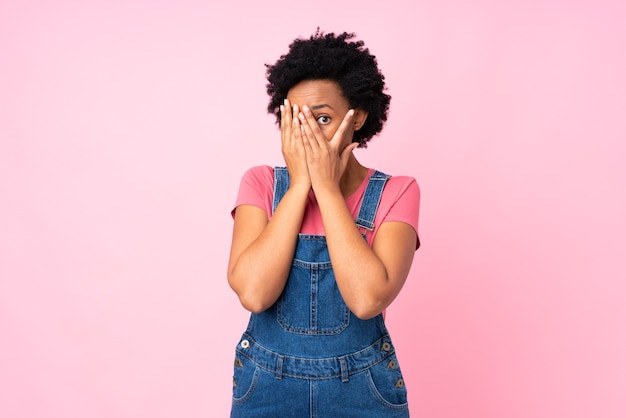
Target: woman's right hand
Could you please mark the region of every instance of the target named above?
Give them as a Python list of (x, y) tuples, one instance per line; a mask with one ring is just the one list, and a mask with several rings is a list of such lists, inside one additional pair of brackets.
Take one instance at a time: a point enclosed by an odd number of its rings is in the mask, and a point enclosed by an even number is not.
[(310, 189), (311, 182), (306, 161), (306, 155), (302, 139), (302, 134), (300, 122), (297, 116), (300, 111), (297, 104), (292, 106), (286, 98), (284, 104), (280, 106), (281, 116), (281, 130), (282, 152), (290, 177), (290, 185), (303, 185)]

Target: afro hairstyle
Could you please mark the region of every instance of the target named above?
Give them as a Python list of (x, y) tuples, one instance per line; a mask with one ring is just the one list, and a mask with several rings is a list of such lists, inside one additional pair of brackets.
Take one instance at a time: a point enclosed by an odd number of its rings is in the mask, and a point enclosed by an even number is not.
[(376, 57), (369, 52), (362, 41), (352, 41), (356, 34), (344, 32), (338, 35), (331, 33), (325, 34), (318, 29), (309, 39), (296, 39), (290, 44), (288, 53), (281, 56), (274, 65), (266, 64), (267, 92), (270, 97), (268, 113), (276, 115), (276, 123), (280, 125), (280, 107), (292, 87), (304, 80), (331, 80), (337, 83), (352, 108), (359, 108), (367, 112), (368, 116), (360, 130), (354, 132), (353, 141), (359, 143), (358, 148), (365, 148), (369, 140), (381, 131), (386, 120), (391, 97), (384, 93), (385, 87), (384, 77), (378, 68)]

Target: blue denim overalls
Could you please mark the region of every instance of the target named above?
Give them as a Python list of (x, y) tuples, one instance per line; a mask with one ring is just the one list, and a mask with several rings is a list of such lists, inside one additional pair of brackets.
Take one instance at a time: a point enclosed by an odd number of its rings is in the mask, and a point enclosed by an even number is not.
[[(291, 271), (282, 294), (274, 305), (262, 313), (252, 314), (246, 331), (238, 344), (234, 366), (232, 417), (321, 417), (353, 417), (357, 418), (408, 417), (407, 393), (393, 346), (381, 315), (368, 320), (361, 320), (351, 313), (344, 302), (336, 284), (324, 236), (299, 234)], [(370, 178), (362, 200), (356, 223), (361, 228), (372, 229), (383, 188), (389, 176), (376, 171)], [(286, 168), (274, 168), (274, 211), (289, 186), (289, 177)]]

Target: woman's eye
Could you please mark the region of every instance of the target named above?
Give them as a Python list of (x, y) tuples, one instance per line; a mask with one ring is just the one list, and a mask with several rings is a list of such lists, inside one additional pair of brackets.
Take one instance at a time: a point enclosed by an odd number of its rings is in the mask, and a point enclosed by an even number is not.
[(325, 115), (320, 115), (322, 116), (317, 117), (316, 121), (317, 119), (318, 124), (322, 125), (326, 125), (330, 123), (331, 119), (330, 117)]

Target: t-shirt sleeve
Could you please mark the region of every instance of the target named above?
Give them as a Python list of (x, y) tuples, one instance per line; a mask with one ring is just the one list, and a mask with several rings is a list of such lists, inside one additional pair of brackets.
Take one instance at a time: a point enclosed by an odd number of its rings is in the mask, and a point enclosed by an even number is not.
[(235, 204), (230, 214), (234, 216), (236, 208), (241, 205), (250, 205), (258, 207), (264, 210), (271, 217), (273, 190), (273, 167), (263, 165), (250, 168), (244, 174), (241, 180), (239, 189)]
[[(377, 220), (377, 225), (387, 222), (402, 222), (411, 225), (418, 235), (418, 229), (420, 198), (421, 195), (419, 186), (415, 179), (411, 177), (399, 176), (390, 178), (383, 194), (380, 205), (378, 214), (381, 218)], [(417, 248), (420, 245), (418, 237)]]

